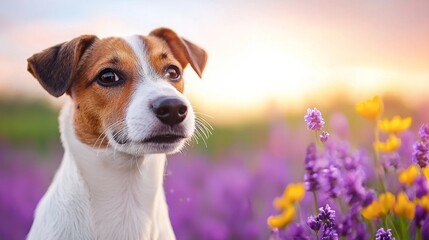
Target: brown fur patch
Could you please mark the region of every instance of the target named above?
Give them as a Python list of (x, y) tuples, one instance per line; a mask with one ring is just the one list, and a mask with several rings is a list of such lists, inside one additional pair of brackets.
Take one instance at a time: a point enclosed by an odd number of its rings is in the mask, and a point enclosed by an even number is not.
[(164, 76), (166, 67), (170, 65), (176, 65), (180, 70), (182, 75), (182, 79), (175, 81), (169, 81), (179, 92), (183, 93), (184, 87), (183, 72), (183, 68), (176, 58), (175, 60), (173, 53), (166, 42), (156, 37), (150, 36), (146, 37), (140, 37), (145, 42), (146, 46), (146, 51), (148, 60), (153, 68), (160, 76)]
[[(117, 130), (125, 127), (125, 113), (138, 78), (137, 58), (130, 46), (123, 40), (119, 38), (108, 38), (99, 41), (92, 46), (90, 50), (85, 53), (80, 63), (70, 92), (75, 105), (80, 107), (75, 109), (74, 116), (74, 125), (75, 131), (78, 137), (82, 142), (95, 147), (106, 147), (108, 142), (104, 131), (113, 124)], [(125, 80), (124, 84), (112, 87), (103, 87), (96, 83), (99, 73), (106, 68), (112, 68), (119, 76)]]

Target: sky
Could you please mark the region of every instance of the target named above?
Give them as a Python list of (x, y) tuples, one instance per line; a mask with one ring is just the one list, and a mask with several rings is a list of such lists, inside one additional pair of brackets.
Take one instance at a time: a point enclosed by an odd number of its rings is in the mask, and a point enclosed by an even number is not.
[(328, 1), (308, 0), (254, 0), (174, 1), (170, 0), (146, 1), (123, 1), (105, 0), (85, 1), (29, 0), (4, 1), (0, 1), (0, 95), (7, 97), (30, 98), (41, 98), (51, 102), (58, 102), (46, 93), (26, 70), (26, 59), (33, 54), (58, 43), (70, 40), (82, 34), (94, 34), (100, 37), (140, 34), (145, 35), (157, 27), (168, 27), (205, 49), (209, 55), (208, 63), (201, 81), (190, 68), (185, 71), (186, 91), (198, 110), (219, 119), (235, 119), (249, 115), (261, 114), (268, 105), (274, 105), (286, 112), (306, 108), (309, 101), (329, 102), (341, 93), (356, 101), (376, 95), (395, 94), (413, 104), (425, 98), (429, 90), (429, 1), (419, 0), (410, 1), (396, 0), (332, 0)]

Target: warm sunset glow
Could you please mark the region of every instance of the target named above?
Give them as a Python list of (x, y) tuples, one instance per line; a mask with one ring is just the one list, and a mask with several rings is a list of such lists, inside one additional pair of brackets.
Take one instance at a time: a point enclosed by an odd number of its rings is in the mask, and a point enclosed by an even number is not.
[[(35, 52), (85, 33), (97, 34), (102, 37), (114, 35), (125, 36), (133, 34), (146, 34), (153, 29), (162, 26), (170, 27), (181, 35), (205, 48), (209, 54), (209, 61), (201, 82), (189, 67), (186, 73), (187, 81), (187, 93), (196, 103), (196, 107), (219, 120), (261, 115), (267, 107), (274, 105), (282, 111), (292, 111), (305, 108), (308, 100), (327, 102), (339, 93), (346, 95), (354, 100), (387, 93), (393, 93), (413, 104), (419, 102), (429, 90), (427, 82), (429, 78), (429, 16), (425, 10), (429, 3), (423, 2), (405, 2), (377, 3), (370, 1), (354, 3), (335, 0), (327, 4), (318, 3), (306, 4), (300, 1), (249, 2), (238, 0), (228, 3), (217, 1), (206, 3), (195, 1), (179, 4), (162, 1), (157, 3), (119, 2), (102, 3), (92, 2), (78, 11), (73, 2), (55, 3), (45, 0), (45, 4), (25, 6), (2, 3), (0, 13), (10, 17), (0, 28), (0, 91), (3, 96), (14, 96), (19, 95), (50, 98), (26, 71), (26, 58)], [(62, 13), (52, 14), (49, 10), (61, 8)], [(25, 22), (17, 16), (25, 16)]]

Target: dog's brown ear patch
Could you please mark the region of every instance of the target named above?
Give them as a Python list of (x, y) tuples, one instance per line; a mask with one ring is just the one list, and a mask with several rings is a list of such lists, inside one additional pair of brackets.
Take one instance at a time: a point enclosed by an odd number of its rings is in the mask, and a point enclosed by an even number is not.
[(27, 59), (28, 63), (28, 70), (39, 82), (47, 92), (56, 97), (63, 95), (68, 90), (71, 85), (74, 74), (78, 66), (80, 60), (85, 51), (98, 39), (96, 36), (90, 35), (83, 35), (68, 42), (62, 43), (54, 46), (34, 55)]
[(178, 36), (175, 32), (170, 29), (166, 28), (160, 28), (153, 30), (150, 34), (151, 36), (155, 36), (164, 40), (169, 46), (175, 58), (179, 61), (183, 68), (189, 63), (194, 70), (198, 75), (201, 78), (204, 69), (207, 61), (207, 53), (201, 48), (185, 39)]

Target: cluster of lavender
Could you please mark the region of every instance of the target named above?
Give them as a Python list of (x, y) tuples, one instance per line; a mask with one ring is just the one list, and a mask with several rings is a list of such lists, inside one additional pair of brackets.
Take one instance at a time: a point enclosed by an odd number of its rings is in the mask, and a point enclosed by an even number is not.
[(383, 229), (385, 228), (381, 228), (377, 230), (376, 236), (376, 240), (394, 240), (396, 239), (392, 236), (391, 229), (385, 230)]
[(413, 162), (418, 164), (421, 168), (423, 168), (429, 165), (429, 124), (423, 124), (420, 129), (419, 131), (420, 141), (416, 142), (413, 146)]
[(307, 221), (307, 225), (316, 233), (317, 237), (320, 231), (322, 233), (321, 238), (323, 240), (337, 240), (338, 236), (335, 224), (335, 211), (331, 209), (329, 205), (328, 204), (324, 207), (319, 208), (319, 213), (315, 216), (310, 216)]
[[(322, 141), (323, 145), (318, 147), (312, 142), (307, 148), (305, 158), (305, 170), (304, 181), (307, 191), (312, 192), (316, 208), (321, 203), (334, 203), (318, 209), (318, 213), (307, 218), (307, 226), (315, 233), (315, 239), (336, 239), (340, 238), (355, 239), (365, 239), (388, 240), (395, 240), (395, 236), (404, 239), (429, 239), (429, 124), (423, 124), (419, 130), (419, 140), (413, 144), (413, 136), (405, 131), (411, 124), (411, 117), (403, 118), (396, 116), (390, 120), (386, 119), (380, 120), (382, 109), (382, 103), (378, 97), (359, 105), (358, 112), (378, 124), (375, 129), (374, 154), (374, 165), (372, 169), (368, 161), (369, 156), (362, 151), (351, 151), (347, 143), (338, 139), (327, 141)], [(320, 131), (325, 123), (320, 112), (316, 108), (307, 110), (307, 114), (304, 118), (307, 123), (307, 128), (314, 131)], [(290, 226), (287, 237), (282, 239), (314, 239), (308, 232), (295, 230), (302, 228), (299, 222), (296, 226)], [(382, 130), (391, 134), (385, 142), (379, 141), (378, 130)], [(384, 157), (384, 173), (377, 170), (379, 157)], [(375, 181), (380, 181), (378, 193), (368, 187)], [(400, 160), (412, 158), (414, 164), (407, 163), (401, 165)], [(340, 213), (339, 222), (335, 220), (335, 211)], [(398, 181), (403, 185), (399, 188), (393, 182)], [(382, 226), (388, 228), (379, 228), (375, 233), (373, 228)], [(389, 172), (389, 167), (393, 167), (393, 171)], [(329, 206), (334, 206), (334, 210)]]
[[(324, 151), (319, 154), (315, 144), (311, 143), (307, 148), (305, 159), (305, 169), (304, 182), (306, 186), (306, 190), (322, 196), (322, 201), (326, 201), (330, 199), (338, 202), (341, 204), (347, 204), (350, 210), (343, 217), (338, 225), (338, 234), (341, 236), (355, 237), (355, 239), (360, 239), (357, 237), (366, 235), (366, 228), (360, 221), (360, 210), (371, 202), (375, 196), (375, 191), (365, 188), (365, 183), (368, 177), (367, 171), (364, 167), (367, 161), (366, 156), (363, 152), (357, 151), (353, 152), (345, 141), (337, 140), (331, 140), (325, 143)], [(324, 122), (321, 114), (316, 108), (307, 113), (305, 117), (308, 129), (317, 130), (315, 126), (319, 127), (323, 126)], [(339, 200), (338, 196), (345, 196)]]

